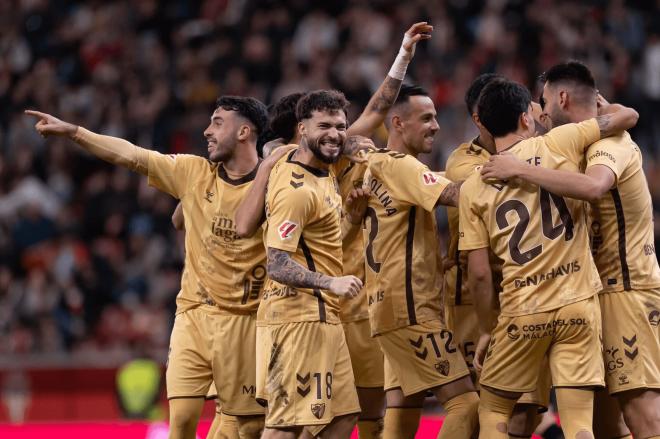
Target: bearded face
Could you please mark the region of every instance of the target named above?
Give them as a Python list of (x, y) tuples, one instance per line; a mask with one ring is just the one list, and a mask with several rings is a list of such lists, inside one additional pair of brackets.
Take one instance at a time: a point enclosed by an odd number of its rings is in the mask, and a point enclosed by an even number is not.
[(343, 111), (336, 110), (334, 111), (312, 111), (312, 117), (302, 122), (304, 129), (303, 136), (306, 142), (307, 146), (316, 158), (323, 163), (330, 164), (337, 162), (343, 151), (344, 145), (346, 138), (346, 131), (347, 127), (346, 116)]

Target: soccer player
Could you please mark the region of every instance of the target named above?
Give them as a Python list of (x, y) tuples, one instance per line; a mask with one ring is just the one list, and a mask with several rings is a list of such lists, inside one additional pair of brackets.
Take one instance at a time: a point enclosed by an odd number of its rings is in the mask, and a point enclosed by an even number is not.
[[(660, 331), (657, 318), (660, 307), (660, 272), (654, 247), (653, 213), (651, 197), (643, 170), (641, 152), (628, 133), (624, 132), (595, 143), (586, 150), (586, 168), (583, 173), (533, 168), (511, 156), (505, 156), (484, 167), (484, 175), (505, 178), (519, 177), (558, 195), (591, 202), (589, 222), (592, 235), (592, 251), (603, 284), (599, 297), (603, 323), (603, 353), (608, 391), (619, 400), (627, 424), (635, 438), (660, 437)], [(589, 68), (578, 62), (567, 62), (551, 67), (544, 76), (545, 82), (543, 94), (544, 109), (554, 127), (593, 118), (598, 114), (597, 92), (595, 82)], [(611, 111), (611, 106), (601, 98), (601, 113)]]
[(349, 438), (360, 411), (349, 354), (339, 316), (339, 296), (358, 295), (363, 282), (355, 276), (342, 276), (342, 258), (341, 201), (330, 165), (339, 159), (344, 147), (347, 126), (346, 111), (348, 103), (339, 91), (318, 90), (305, 95), (297, 104), (301, 147), (288, 153), (272, 170), (269, 178), (266, 204), (267, 218), (266, 242), (268, 262), (268, 278), (259, 312), (259, 320), (268, 325), (270, 351), (267, 375), (268, 412), (263, 438), (295, 438), (305, 426), (313, 435), (336, 438)]
[[(342, 322), (351, 359), (361, 410), (358, 422), (358, 429), (361, 437), (381, 437), (385, 400), (383, 389), (383, 356), (377, 344), (371, 339), (366, 295), (359, 295), (355, 298), (342, 298), (340, 316)], [(369, 137), (385, 120), (387, 114), (394, 103), (403, 80), (407, 66), (412, 59), (418, 42), (429, 38), (433, 28), (424, 21), (411, 26), (406, 32), (399, 52), (388, 74), (359, 117), (347, 130), (347, 136), (358, 135)], [(256, 220), (260, 217), (268, 175), (264, 172), (259, 172), (251, 191), (237, 211), (236, 220), (238, 233), (248, 236), (254, 233), (260, 222)], [(343, 274), (354, 275), (364, 281), (364, 246), (363, 237), (359, 230), (360, 218), (356, 215), (356, 224), (344, 221), (347, 231), (343, 238)], [(294, 109), (295, 94), (281, 99), (272, 109), (271, 130), (282, 138), (274, 141), (274, 145), (289, 143), (299, 144), (299, 139)], [(337, 177), (339, 192), (343, 200), (347, 200), (352, 191), (359, 189), (362, 185), (365, 166), (357, 163), (351, 163), (340, 168)], [(260, 372), (261, 363), (258, 359), (257, 379), (266, 374)], [(264, 148), (264, 153), (269, 146), (270, 142)], [(256, 397), (264, 399), (264, 394)]]
[(149, 183), (181, 200), (186, 230), (185, 244), (186, 254), (181, 290), (177, 297), (177, 312), (171, 338), (166, 378), (170, 412), (170, 436), (174, 438), (193, 438), (207, 392), (212, 381), (216, 383), (218, 396), (224, 413), (237, 416), (239, 433), (243, 437), (258, 438), (263, 425), (263, 409), (254, 399), (255, 377), (255, 349), (256, 313), (266, 275), (266, 262), (260, 237), (245, 239), (237, 236), (233, 220), (234, 211), (253, 180), (259, 164), (256, 148), (257, 137), (265, 128), (267, 118), (265, 105), (252, 98), (224, 96), (220, 98), (204, 135), (208, 142), (209, 159), (188, 155), (165, 155), (136, 146), (122, 139), (100, 135), (40, 112), (26, 111), (39, 119), (35, 127), (42, 135), (59, 135), (69, 137), (89, 152), (108, 162), (125, 167), (149, 177)]
[[(447, 328), (454, 334), (457, 345), (465, 357), (476, 384), (476, 372), (473, 367), (472, 361), (479, 334), (477, 317), (467, 283), (467, 255), (458, 251), (458, 242), (459, 216), (458, 209), (454, 207), (447, 207), (449, 230), (449, 236), (444, 284), (445, 312)], [(505, 79), (499, 75), (488, 73), (481, 75), (474, 80), (466, 92), (465, 101), (468, 113), (480, 133), (476, 138), (460, 145), (452, 152), (447, 161), (445, 177), (454, 182), (464, 182), (476, 167), (485, 164), (495, 151), (494, 139), (480, 122), (477, 112), (477, 100), (484, 87), (493, 80)], [(540, 410), (546, 410), (549, 403), (550, 388), (549, 373), (544, 371), (537, 390), (523, 395), (518, 401), (509, 424), (509, 434), (515, 437), (530, 438), (541, 419), (538, 414)], [(490, 258), (494, 279), (494, 284), (498, 293), (501, 277), (501, 267), (495, 256), (491, 253)]]
[(364, 186), (371, 191), (366, 217), (366, 290), (369, 308), (371, 330), (385, 357), (385, 386), (387, 402), (384, 438), (413, 438), (418, 427), (422, 407), (427, 391), (432, 391), (448, 413), (438, 438), (469, 438), (477, 424), (477, 397), (464, 359), (455, 346), (452, 333), (441, 323), (441, 289), (440, 260), (434, 210), (440, 204), (455, 206), (459, 185), (447, 180), (417, 160), (418, 154), (431, 152), (434, 137), (439, 128), (433, 101), (421, 87), (403, 85), (388, 118), (389, 137), (387, 149), (375, 150), (369, 154)]
[[(586, 213), (582, 202), (563, 198), (532, 185), (512, 180), (482, 180), (480, 173), (474, 172), (461, 187), (459, 207), (459, 250), (468, 252), (468, 283), (478, 314), (481, 333), (474, 362), (478, 371), (481, 367), (480, 438), (508, 438), (507, 425), (515, 403), (522, 393), (533, 391), (536, 387), (543, 358), (547, 355), (565, 437), (592, 439), (593, 387), (604, 385), (600, 338), (601, 319), (596, 294), (600, 288), (600, 280), (588, 248), (588, 231), (585, 223)], [(530, 92), (523, 86), (514, 82), (497, 80), (490, 83), (482, 91), (477, 105), (479, 120), (493, 136), (497, 153), (508, 151), (535, 166), (576, 171), (589, 144), (636, 124), (637, 114), (631, 110), (553, 129), (544, 136), (536, 138)], [(502, 291), (499, 296), (499, 311), (492, 277), (489, 250), (502, 260)], [(555, 155), (558, 149), (564, 150), (565, 158)]]

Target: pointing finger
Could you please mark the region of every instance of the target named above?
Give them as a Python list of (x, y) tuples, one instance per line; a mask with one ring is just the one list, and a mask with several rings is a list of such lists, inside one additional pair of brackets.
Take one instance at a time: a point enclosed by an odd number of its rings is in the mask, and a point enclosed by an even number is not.
[(25, 114), (32, 116), (40, 117), (45, 119), (49, 117), (49, 115), (48, 114), (33, 110), (25, 110)]

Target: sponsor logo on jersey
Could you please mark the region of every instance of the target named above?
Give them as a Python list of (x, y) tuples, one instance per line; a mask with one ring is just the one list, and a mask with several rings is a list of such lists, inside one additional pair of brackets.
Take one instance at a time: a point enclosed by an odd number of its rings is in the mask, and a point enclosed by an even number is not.
[(660, 311), (656, 310), (652, 310), (649, 315), (648, 317), (649, 323), (653, 326), (658, 326), (660, 323)]
[(296, 223), (289, 220), (285, 220), (278, 228), (278, 233), (281, 240), (286, 240), (290, 238), (298, 226)]
[(507, 335), (510, 339), (515, 340), (517, 340), (520, 336), (520, 334), (518, 326), (514, 324), (512, 324), (508, 326), (507, 331)]
[(440, 179), (438, 175), (432, 172), (426, 172), (422, 174), (422, 178), (425, 185), (432, 185), (436, 184), (440, 182)]

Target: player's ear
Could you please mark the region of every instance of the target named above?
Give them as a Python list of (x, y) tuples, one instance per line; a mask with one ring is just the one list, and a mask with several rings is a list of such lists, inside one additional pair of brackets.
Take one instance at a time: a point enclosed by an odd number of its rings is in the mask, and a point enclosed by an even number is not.
[(569, 98), (568, 94), (566, 90), (561, 90), (559, 94), (559, 106), (562, 108), (566, 108), (568, 105)]
[(252, 132), (251, 128), (246, 124), (243, 124), (239, 127), (237, 139), (240, 141), (247, 141), (250, 136)]
[(393, 115), (391, 118), (391, 126), (396, 130), (401, 130), (402, 128), (402, 123), (401, 118), (397, 115)]
[(297, 127), (299, 136), (301, 138), (307, 134), (306, 131), (306, 129), (304, 124), (301, 120), (301, 122), (298, 122), (298, 126)]

